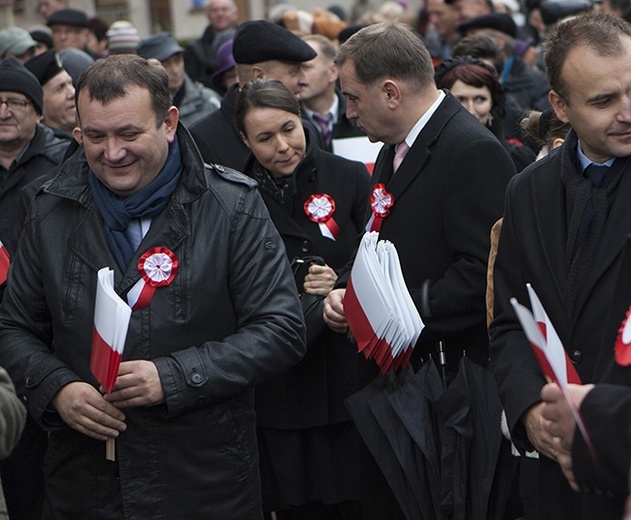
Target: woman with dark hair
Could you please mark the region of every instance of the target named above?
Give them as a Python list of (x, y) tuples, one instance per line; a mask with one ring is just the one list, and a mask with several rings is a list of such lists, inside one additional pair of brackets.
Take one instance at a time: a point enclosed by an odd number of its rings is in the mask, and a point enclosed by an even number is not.
[(361, 518), (361, 491), (359, 470), (360, 438), (343, 404), (343, 399), (367, 384), (376, 375), (376, 365), (364, 359), (344, 335), (334, 333), (323, 324), (321, 303), (337, 279), (336, 271), (349, 260), (364, 223), (370, 188), (370, 178), (364, 165), (320, 150), (301, 124), (299, 103), (280, 81), (258, 79), (243, 86), (236, 103), (236, 122), (243, 139), (254, 154), (244, 173), (258, 181), (260, 191), (295, 268), (297, 286), (302, 298), (307, 326), (308, 353), (298, 365), (281, 377), (258, 386), (256, 390), (256, 407), (264, 506), (268, 512), (275, 511), (277, 519), (302, 519), (313, 518), (344, 519)]
[(532, 150), (513, 139), (507, 140), (504, 134), (504, 123), (505, 109), (504, 90), (493, 68), (485, 62), (466, 56), (443, 61), (436, 69), (436, 83), (439, 88), (447, 88), (460, 101), (462, 105), (495, 135), (509, 153), (518, 172), (522, 170), (535, 160), (536, 156)]

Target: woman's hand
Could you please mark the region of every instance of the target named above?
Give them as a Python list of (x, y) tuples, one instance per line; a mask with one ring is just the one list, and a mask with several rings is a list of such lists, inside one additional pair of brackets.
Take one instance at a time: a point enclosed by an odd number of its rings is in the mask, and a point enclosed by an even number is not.
[(337, 279), (337, 274), (332, 268), (327, 265), (322, 265), (312, 264), (309, 268), (308, 274), (305, 277), (303, 285), (304, 291), (309, 294), (319, 295), (325, 297), (327, 296), (332, 289)]

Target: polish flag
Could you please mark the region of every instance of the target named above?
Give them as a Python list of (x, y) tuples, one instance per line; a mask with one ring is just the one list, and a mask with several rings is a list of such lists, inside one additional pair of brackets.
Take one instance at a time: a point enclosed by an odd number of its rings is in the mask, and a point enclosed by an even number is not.
[(338, 139), (332, 139), (332, 145), (333, 153), (348, 159), (363, 162), (372, 176), (377, 156), (384, 143), (379, 142), (371, 143), (367, 136), (357, 136), (357, 137)]
[(568, 383), (580, 384), (580, 379), (565, 350), (559, 338), (557, 333), (534, 290), (528, 283), (529, 295), (533, 312), (524, 306), (518, 303), (516, 299), (511, 299), (511, 303), (543, 373), (549, 380), (555, 382), (562, 388), (566, 388)]
[[(538, 325), (547, 344), (547, 350), (551, 355), (555, 357), (555, 362), (559, 368), (559, 376), (564, 378), (564, 383), (581, 384), (580, 378), (563, 345), (550, 319), (536, 293), (530, 284), (527, 284), (528, 291), (534, 318)], [(541, 356), (542, 352), (537, 348), (535, 354)]]
[(10, 258), (5, 246), (0, 241), (0, 284), (6, 283), (9, 268), (10, 264)]
[(122, 355), (132, 310), (117, 294), (114, 289), (114, 271), (105, 267), (98, 271), (98, 280), (96, 294), (90, 365), (91, 371), (107, 394), (111, 392), (115, 384)]
[(570, 407), (574, 418), (591, 455), (595, 458), (595, 454), (588, 431), (578, 408), (568, 391), (568, 384), (581, 384), (580, 378), (569, 358), (565, 349), (549, 317), (536, 293), (530, 284), (527, 285), (532, 311), (517, 302), (514, 297), (510, 300), (520, 323), (536, 357), (542, 371), (549, 380), (555, 382), (562, 390)]

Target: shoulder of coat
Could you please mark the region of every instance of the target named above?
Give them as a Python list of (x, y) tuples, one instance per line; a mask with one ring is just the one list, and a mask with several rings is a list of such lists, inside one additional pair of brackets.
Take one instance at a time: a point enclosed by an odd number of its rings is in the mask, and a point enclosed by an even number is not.
[(253, 188), (257, 186), (257, 183), (253, 179), (238, 171), (228, 167), (218, 164), (207, 164), (206, 167), (210, 170), (215, 172), (219, 176), (227, 181), (238, 184), (241, 184)]

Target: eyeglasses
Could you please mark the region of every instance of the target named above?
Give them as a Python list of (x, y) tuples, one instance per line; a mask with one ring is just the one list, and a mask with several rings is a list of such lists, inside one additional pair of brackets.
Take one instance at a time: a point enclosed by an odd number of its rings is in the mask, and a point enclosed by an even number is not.
[(27, 105), (32, 101), (13, 98), (7, 99), (0, 99), (0, 106), (5, 103), (9, 109), (12, 110), (20, 111), (25, 109)]

